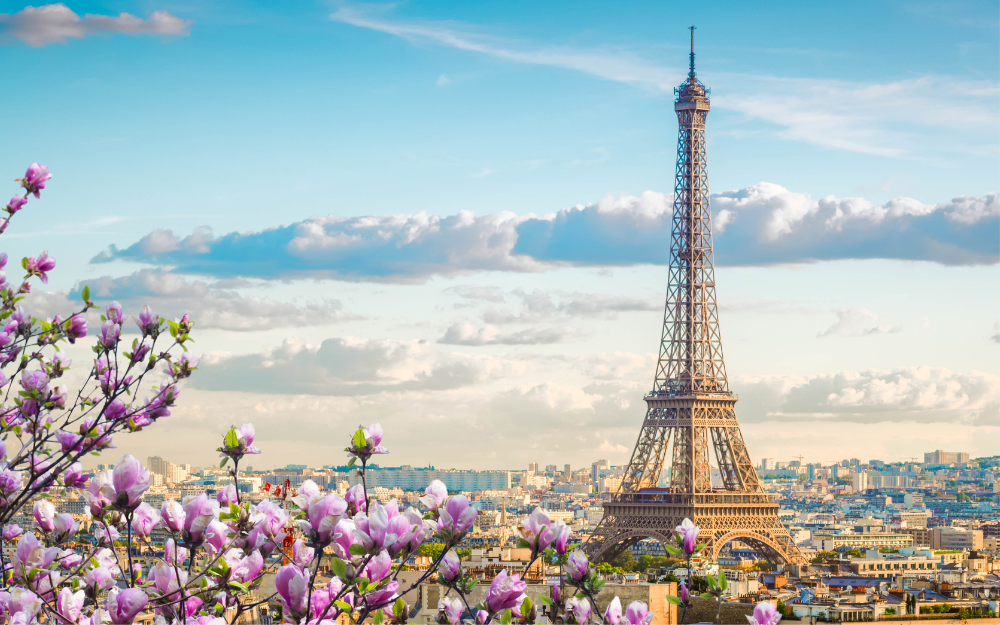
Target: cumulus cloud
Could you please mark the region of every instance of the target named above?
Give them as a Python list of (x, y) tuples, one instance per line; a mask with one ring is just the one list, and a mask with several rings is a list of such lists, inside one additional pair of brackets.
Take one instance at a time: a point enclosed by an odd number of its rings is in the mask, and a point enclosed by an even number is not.
[(91, 299), (98, 304), (118, 300), (127, 312), (137, 313), (141, 306), (148, 305), (158, 314), (170, 318), (177, 318), (186, 313), (196, 320), (199, 328), (217, 328), (235, 331), (254, 331), (285, 327), (311, 326), (357, 320), (362, 317), (344, 311), (339, 300), (325, 300), (300, 304), (282, 301), (258, 295), (242, 295), (237, 290), (221, 288), (200, 280), (193, 280), (159, 269), (144, 269), (123, 277), (104, 276), (81, 282), (69, 292), (34, 292), (27, 297), (33, 315), (47, 319), (59, 313), (65, 318), (67, 312), (80, 302), (80, 293), (84, 285), (91, 287)]
[(827, 420), (869, 423), (882, 422), (955, 423), (995, 427), (1000, 423), (1000, 376), (976, 371), (966, 373), (931, 367), (905, 367), (887, 371), (845, 372), (815, 376), (791, 376), (735, 377), (731, 385), (742, 397), (737, 409), (741, 418), (752, 422), (770, 420), (790, 421), (803, 420)]
[(447, 344), (472, 346), (495, 345), (528, 345), (560, 343), (576, 335), (572, 328), (533, 328), (512, 332), (502, 332), (494, 326), (488, 325), (477, 328), (468, 323), (457, 322), (449, 326), (444, 336), (438, 339), (438, 343)]
[(901, 326), (879, 323), (879, 315), (865, 308), (857, 308), (853, 309), (841, 309), (834, 311), (838, 320), (825, 330), (818, 333), (819, 338), (834, 335), (851, 336), (867, 336), (871, 335), (895, 333), (901, 331)]
[(185, 36), (190, 34), (191, 20), (179, 18), (164, 10), (154, 11), (145, 19), (123, 12), (116, 16), (86, 14), (82, 17), (64, 4), (58, 3), (37, 7), (29, 6), (14, 14), (0, 14), (0, 27), (3, 37), (22, 41), (31, 47), (40, 47), (53, 43), (65, 43), (67, 38), (81, 38), (91, 35), (108, 33), (115, 34), (158, 36)]
[(434, 350), (422, 341), (365, 340), (348, 337), (325, 339), (319, 346), (313, 346), (296, 339), (287, 339), (279, 346), (264, 352), (238, 355), (223, 353), (208, 353), (202, 360), (197, 378), (192, 377), (191, 384), (204, 389), (289, 394), (356, 396), (386, 392), (445, 390), (480, 384), (495, 378), (522, 374), (527, 367), (524, 363), (498, 358), (455, 354)]
[(520, 309), (504, 308), (491, 308), (484, 312), (483, 319), (490, 324), (531, 323), (550, 319), (561, 316), (577, 316), (615, 318), (619, 313), (626, 312), (663, 310), (663, 301), (654, 299), (586, 293), (546, 292), (536, 289), (530, 292), (518, 288), (509, 294), (520, 303)]
[[(668, 263), (672, 196), (649, 191), (637, 196), (609, 197), (542, 216), (505, 212), (477, 217), (467, 210), (446, 218), (427, 214), (350, 217), (319, 217), (262, 231), (214, 236), (206, 228), (182, 238), (163, 230), (153, 232), (123, 250), (113, 246), (91, 261), (106, 262), (118, 259), (173, 266), (181, 273), (274, 279), (313, 277), (358, 281), (421, 282), (433, 275), (451, 276), (478, 271), (538, 272), (563, 265), (614, 266)], [(753, 265), (853, 258), (890, 258), (956, 264), (996, 263), (1000, 256), (1000, 243), (994, 235), (1000, 220), (997, 193), (928, 206), (910, 198), (897, 198), (880, 206), (862, 198), (823, 197), (820, 201), (769, 182), (717, 194), (711, 198), (717, 214), (726, 213), (726, 228), (715, 236), (717, 265)]]

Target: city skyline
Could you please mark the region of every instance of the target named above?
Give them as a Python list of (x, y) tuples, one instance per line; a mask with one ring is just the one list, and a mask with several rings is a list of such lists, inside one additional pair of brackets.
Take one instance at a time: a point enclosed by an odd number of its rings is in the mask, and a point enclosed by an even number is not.
[[(132, 311), (144, 302), (172, 317), (187, 311), (198, 324), (194, 354), (203, 361), (154, 440), (142, 434), (121, 442), (121, 452), (201, 465), (228, 424), (255, 423), (265, 465), (334, 463), (354, 426), (380, 422), (397, 464), (498, 468), (551, 458), (581, 466), (599, 458), (626, 464), (643, 416), (642, 397), (651, 387), (663, 313), (675, 135), (671, 92), (686, 68), (687, 24), (697, 24), (699, 74), (714, 91), (708, 141), (720, 306), (730, 381), (751, 459), (812, 456), (906, 459), (938, 447), (988, 456), (1000, 434), (1000, 302), (998, 298), (998, 153), (997, 60), (975, 50), (996, 48), (997, 8), (972, 3), (941, 13), (885, 3), (844, 40), (837, 22), (804, 30), (831, 17), (826, 7), (790, 11), (778, 33), (739, 28), (777, 18), (780, 7), (722, 17), (718, 5), (674, 15), (644, 6), (618, 16), (594, 3), (562, 16), (450, 4), (298, 6), (281, 15), (264, 6), (90, 3), (0, 15), (0, 38), (14, 63), (51, 67), (12, 107), (14, 117), (47, 117), (44, 127), (9, 128), (3, 165), (15, 173), (25, 158), (47, 164), (55, 175), (38, 210), (27, 213), (9, 251), (16, 259), (56, 232), (58, 269), (48, 290), (31, 294), (25, 303), (35, 315), (55, 314), (87, 284), (100, 304), (117, 298)], [(93, 20), (125, 9), (147, 21)], [(331, 53), (339, 64), (302, 67), (318, 53)], [(73, 220), (81, 206), (103, 216), (83, 225)], [(928, 35), (918, 46), (887, 23)], [(83, 344), (67, 351), (79, 363), (89, 357)], [(226, 67), (226, 84), (220, 89), (213, 67)], [(880, 27), (887, 41), (861, 44)]]

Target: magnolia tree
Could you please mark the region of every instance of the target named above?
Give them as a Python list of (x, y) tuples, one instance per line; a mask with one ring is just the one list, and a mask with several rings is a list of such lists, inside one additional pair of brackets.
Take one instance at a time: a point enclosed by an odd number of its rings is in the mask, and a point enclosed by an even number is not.
[[(135, 335), (129, 342), (130, 320), (117, 302), (106, 305), (84, 381), (75, 390), (58, 383), (72, 365), (59, 348), (88, 336), (86, 312), (96, 307), (85, 287), (78, 311), (48, 319), (33, 318), (18, 305), (36, 279), (46, 282), (56, 260), (44, 253), (23, 260), (24, 277), (19, 285), (9, 284), (0, 270), (0, 385), (5, 397), (0, 412), (0, 565), (0, 621), (8, 623), (125, 624), (152, 612), (157, 623), (218, 624), (247, 620), (261, 605), (277, 605), (281, 622), (330, 625), (345, 616), (351, 623), (407, 623), (416, 586), (434, 578), (446, 588), (435, 617), (439, 623), (533, 623), (541, 620), (618, 625), (650, 625), (654, 615), (638, 600), (624, 609), (616, 596), (602, 612), (595, 601), (605, 582), (572, 539), (569, 527), (538, 509), (523, 520), (521, 545), (531, 549), (531, 560), (522, 572), (500, 571), (474, 606), (469, 599), (479, 580), (464, 571), (455, 550), (472, 527), (478, 512), (464, 495), (450, 495), (440, 480), (429, 484), (418, 508), (371, 500), (365, 484), (365, 468), (374, 455), (386, 454), (379, 424), (357, 428), (345, 450), (362, 481), (341, 497), (307, 480), (291, 497), (254, 503), (241, 498), (239, 463), (248, 455), (259, 454), (252, 424), (228, 429), (218, 450), (232, 480), (213, 500), (203, 494), (164, 502), (158, 511), (142, 499), (149, 486), (149, 472), (131, 455), (122, 456), (111, 470), (88, 474), (81, 467), (82, 457), (114, 448), (115, 435), (139, 432), (168, 417), (179, 395), (178, 383), (196, 370), (197, 362), (186, 355), (193, 323), (186, 316), (174, 321), (161, 319), (146, 306), (134, 317)], [(92, 544), (78, 540), (79, 521), (55, 509), (50, 497), (62, 491), (78, 491), (85, 498), (98, 539)], [(51, 175), (36, 162), (19, 181), (25, 193), (12, 197), (0, 222), (0, 234), (33, 195), (37, 200)], [(428, 542), (442, 544), (441, 555), (406, 588), (397, 581), (407, 559)], [(559, 573), (536, 607), (527, 595), (524, 575), (538, 559)], [(696, 552), (697, 529), (688, 522), (678, 529), (678, 548), (690, 556)], [(759, 605), (751, 624), (774, 625), (778, 619), (771, 603)], [(132, 557), (142, 547), (155, 550), (156, 560), (145, 571)], [(12, 520), (30, 505), (34, 522), (22, 528)], [(686, 609), (691, 599), (682, 583), (681, 596), (668, 598)], [(273, 594), (267, 594), (263, 576), (273, 572)], [(151, 534), (158, 528), (165, 542), (153, 547)], [(292, 531), (301, 537), (285, 542)], [(8, 259), (0, 254), (1, 271)]]

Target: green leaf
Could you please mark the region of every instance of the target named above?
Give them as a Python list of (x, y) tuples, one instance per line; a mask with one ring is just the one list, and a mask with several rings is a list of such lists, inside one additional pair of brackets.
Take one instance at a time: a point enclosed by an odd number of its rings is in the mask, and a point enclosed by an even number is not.
[(355, 433), (353, 437), (352, 443), (355, 448), (366, 448), (366, 441), (363, 429), (359, 428)]
[(707, 593), (701, 593), (700, 597), (704, 599), (712, 599), (716, 597), (711, 593), (705, 592)]
[(341, 579), (346, 581), (347, 566), (346, 562), (336, 557), (332, 557), (331, 569), (337, 577)]
[(374, 615), (372, 619), (373, 625), (381, 625), (383, 621), (384, 613), (382, 610), (377, 610)]
[(707, 582), (709, 587), (713, 589), (717, 587), (717, 581), (715, 577), (710, 574), (706, 576), (706, 580)]
[(397, 618), (402, 616), (403, 611), (406, 609), (406, 604), (402, 597), (399, 597), (394, 604), (392, 610), (393, 613)]
[(227, 463), (229, 459), (230, 458), (226, 457), (222, 459), (219, 465), (220, 468), (224, 467)]
[(509, 625), (512, 621), (512, 612), (510, 609), (506, 609), (501, 613), (500, 620), (501, 625)]
[(231, 428), (225, 436), (225, 445), (230, 448), (239, 448), (239, 436), (235, 429), (236, 428)]
[(671, 545), (665, 545), (666, 548), (671, 554), (680, 556), (683, 555), (683, 551), (680, 549)]
[(29, 262), (28, 257), (23, 257), (22, 260), (21, 264), (23, 269), (27, 270), (28, 268), (28, 264)]
[(671, 595), (667, 594), (669, 595), (666, 595), (666, 599), (671, 603), (675, 605), (681, 605), (681, 601), (678, 597)]
[(347, 467), (349, 468), (353, 467), (356, 461), (356, 457), (351, 457), (348, 463)]
[(90, 300), (91, 293), (89, 287), (90, 286), (84, 286), (81, 295), (83, 301), (86, 302)]
[(334, 603), (339, 608), (344, 612), (349, 614), (353, 611), (350, 605), (343, 601), (339, 600)]
[(521, 614), (527, 616), (530, 611), (531, 611), (533, 607), (533, 603), (529, 597), (525, 596), (520, 609)]
[(527, 540), (523, 538), (519, 538), (518, 543), (519, 548), (523, 548), (530, 549), (531, 545)]
[(719, 571), (719, 586), (721, 590), (725, 591), (728, 584), (727, 579), (723, 571)]
[(538, 599), (540, 603), (549, 606), (553, 606), (554, 602), (551, 597), (544, 595), (539, 595)]
[(367, 554), (368, 550), (364, 546), (360, 544), (352, 544), (349, 549), (350, 555), (361, 556)]

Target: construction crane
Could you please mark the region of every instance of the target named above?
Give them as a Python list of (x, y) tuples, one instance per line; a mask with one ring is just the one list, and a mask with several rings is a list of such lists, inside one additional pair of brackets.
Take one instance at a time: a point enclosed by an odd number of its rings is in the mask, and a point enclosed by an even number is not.
[(798, 456), (792, 456), (793, 459), (798, 459), (800, 466), (804, 457), (805, 456), (800, 455)]

